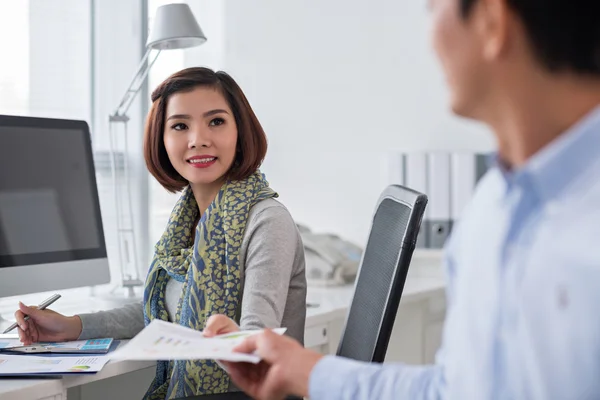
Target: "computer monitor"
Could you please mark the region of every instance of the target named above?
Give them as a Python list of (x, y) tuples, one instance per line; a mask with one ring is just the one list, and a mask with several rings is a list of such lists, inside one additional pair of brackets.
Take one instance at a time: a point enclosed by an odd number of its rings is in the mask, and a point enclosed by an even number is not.
[(0, 297), (110, 283), (110, 275), (100, 210), (89, 128), (85, 121), (9, 116), (0, 115)]

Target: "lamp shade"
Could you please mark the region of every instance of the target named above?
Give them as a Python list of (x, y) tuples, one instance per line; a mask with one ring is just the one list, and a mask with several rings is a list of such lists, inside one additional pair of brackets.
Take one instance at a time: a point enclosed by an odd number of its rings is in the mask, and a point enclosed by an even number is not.
[(188, 4), (175, 3), (161, 6), (157, 9), (152, 30), (150, 33), (146, 46), (149, 49), (161, 50), (174, 49), (179, 49), (193, 47), (203, 44), (207, 40), (195, 18)]

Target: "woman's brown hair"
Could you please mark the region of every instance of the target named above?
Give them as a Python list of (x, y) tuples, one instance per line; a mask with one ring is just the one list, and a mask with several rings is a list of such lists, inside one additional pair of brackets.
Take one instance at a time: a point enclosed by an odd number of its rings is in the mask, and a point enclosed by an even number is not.
[(174, 193), (180, 191), (189, 184), (175, 169), (170, 162), (165, 148), (163, 139), (167, 104), (170, 96), (175, 93), (191, 91), (198, 87), (209, 87), (219, 91), (223, 95), (233, 114), (236, 122), (238, 133), (236, 156), (227, 176), (230, 180), (242, 180), (247, 178), (259, 168), (265, 158), (267, 147), (267, 142), (265, 133), (243, 92), (231, 76), (222, 71), (214, 71), (208, 68), (199, 67), (185, 69), (171, 75), (154, 90), (151, 96), (152, 104), (146, 122), (144, 137), (144, 156), (148, 170), (167, 191)]

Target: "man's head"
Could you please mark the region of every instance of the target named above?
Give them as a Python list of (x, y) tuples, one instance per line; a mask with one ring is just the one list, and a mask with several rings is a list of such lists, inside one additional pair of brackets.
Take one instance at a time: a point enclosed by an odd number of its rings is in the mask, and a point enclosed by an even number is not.
[(457, 114), (485, 121), (490, 110), (498, 96), (506, 94), (540, 76), (579, 76), (600, 79), (600, 0), (429, 0), (432, 13), (432, 37), (434, 48), (440, 60), (451, 90), (453, 109)]

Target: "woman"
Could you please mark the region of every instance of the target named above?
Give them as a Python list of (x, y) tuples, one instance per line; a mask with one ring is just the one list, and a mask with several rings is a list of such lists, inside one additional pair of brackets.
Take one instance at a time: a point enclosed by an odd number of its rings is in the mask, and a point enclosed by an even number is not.
[[(204, 330), (209, 316), (217, 314), (217, 328), (207, 327), (222, 332), (237, 329), (236, 321), (243, 330), (285, 326), (290, 336), (302, 341), (304, 331), (306, 287), (303, 246), (294, 222), (286, 208), (274, 199), (277, 195), (269, 186), (259, 168), (265, 156), (267, 145), (265, 134), (241, 89), (229, 75), (204, 68), (189, 68), (169, 76), (152, 94), (152, 106), (146, 122), (144, 146), (146, 163), (150, 172), (167, 191), (183, 193), (172, 211), (167, 228), (155, 247), (155, 254), (146, 279), (143, 302), (110, 311), (67, 317), (49, 310), (42, 311), (21, 305), (15, 316), (18, 322), (20, 339), (25, 343), (37, 341), (59, 341), (102, 337), (131, 338), (153, 319), (167, 320), (198, 330)], [(229, 377), (211, 361), (158, 362), (156, 377), (146, 395), (149, 400), (230, 391)]]

